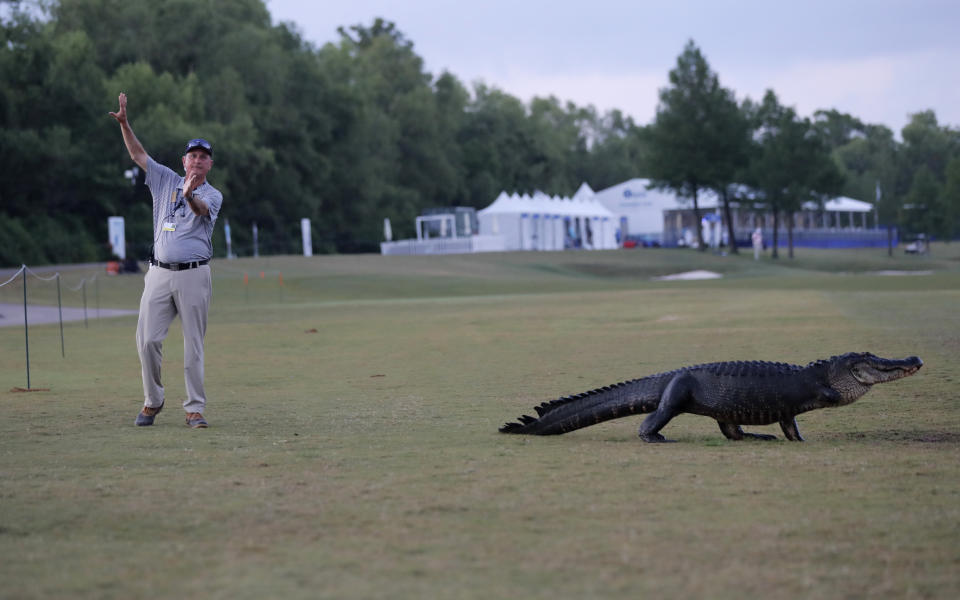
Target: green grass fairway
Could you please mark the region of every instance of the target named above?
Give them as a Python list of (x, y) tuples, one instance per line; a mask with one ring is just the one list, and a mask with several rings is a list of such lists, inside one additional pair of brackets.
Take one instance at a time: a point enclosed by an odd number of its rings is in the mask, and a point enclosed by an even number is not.
[[(283, 257), (214, 262), (214, 298), (207, 338), (208, 431), (183, 426), (183, 340), (175, 324), (165, 346), (166, 409), (150, 429), (132, 426), (143, 399), (132, 317), (66, 323), (64, 359), (56, 324), (30, 329), (32, 387), (50, 391), (16, 392), (26, 385), (23, 328), (0, 328), (0, 598), (323, 598), (340, 599), (643, 598), (958, 598), (960, 587), (960, 244), (936, 245), (931, 257), (886, 256), (886, 250), (826, 251), (798, 249), (796, 261), (657, 250), (408, 257), (353, 256)], [(921, 356), (926, 366), (914, 377), (878, 387), (852, 406), (808, 413), (797, 418), (806, 443), (727, 441), (711, 419), (684, 414), (662, 432), (679, 444), (645, 445), (635, 435), (642, 417), (629, 417), (557, 437), (505, 436), (496, 429), (542, 401), (681, 366), (718, 360), (759, 359), (801, 363), (849, 351), (870, 351), (886, 357)], [(137, 308), (142, 278), (99, 278), (97, 300), (103, 308)], [(653, 277), (696, 269), (720, 272), (722, 280), (656, 281)], [(55, 287), (30, 280), (31, 302), (55, 303)], [(17, 302), (21, 287), (0, 288), (0, 302)], [(74, 287), (87, 272), (67, 271), (63, 284)], [(70, 291), (64, 301), (79, 306), (79, 292)], [(783, 435), (774, 426), (749, 429)]]

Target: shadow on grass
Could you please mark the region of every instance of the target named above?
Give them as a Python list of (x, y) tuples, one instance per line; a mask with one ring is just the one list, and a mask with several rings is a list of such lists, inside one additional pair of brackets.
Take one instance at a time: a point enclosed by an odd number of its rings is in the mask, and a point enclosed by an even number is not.
[[(819, 433), (814, 436), (808, 436), (807, 445), (823, 445), (832, 442), (903, 442), (949, 444), (960, 444), (960, 431), (926, 429), (924, 430), (884, 430), (826, 433)], [(789, 441), (777, 433), (777, 440), (761, 440), (745, 438), (739, 441), (728, 440), (721, 435), (714, 436), (706, 435), (678, 434), (674, 436), (665, 436), (676, 444), (666, 445), (725, 447), (747, 446), (784, 443)], [(642, 447), (650, 445), (641, 440), (634, 434), (623, 435), (607, 432), (590, 434), (585, 432), (577, 436), (569, 435), (564, 438), (571, 443), (630, 444)], [(530, 440), (538, 440), (547, 439), (530, 435)], [(560, 437), (550, 437), (550, 441), (557, 441)]]
[(885, 430), (846, 432), (819, 436), (822, 441), (838, 440), (845, 441), (894, 442), (936, 443), (951, 444), (960, 444), (960, 432), (945, 430), (925, 429), (927, 430)]

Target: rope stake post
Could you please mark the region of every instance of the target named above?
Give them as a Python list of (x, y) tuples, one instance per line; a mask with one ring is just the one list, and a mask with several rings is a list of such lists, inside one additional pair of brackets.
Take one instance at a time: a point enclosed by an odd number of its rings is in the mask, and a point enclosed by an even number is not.
[(26, 357), (27, 390), (31, 389), (30, 374), (29, 345), (28, 325), (27, 306), (27, 287), (26, 266), (25, 264), (21, 266), (21, 271), (23, 274), (23, 296), (24, 318), (25, 347)]
[(15, 273), (6, 281), (0, 284), (0, 288), (4, 287), (9, 284), (15, 281), (17, 277), (22, 276), (23, 296), (24, 327), (25, 345), (26, 367), (27, 386), (26, 391), (31, 391), (29, 351), (28, 307), (27, 302), (27, 284), (26, 277), (28, 268), (23, 263), (16, 273)]
[(60, 273), (58, 272), (49, 277), (42, 277), (23, 264), (21, 270), (23, 277), (24, 326), (25, 334), (25, 343), (27, 374), (27, 391), (32, 391), (30, 377), (28, 318), (27, 289), (27, 275), (29, 274), (41, 281), (48, 281), (57, 280), (58, 298), (58, 308), (60, 316), (60, 325), (62, 354), (65, 355), (63, 336), (62, 311), (60, 307)]
[(61, 288), (61, 277), (59, 271), (56, 275), (58, 299), (58, 309), (60, 332), (62, 357), (65, 358), (65, 347), (63, 325), (62, 307)]
[(81, 282), (82, 292), (83, 305), (84, 317), (84, 323), (85, 329), (88, 328), (87, 302), (86, 287), (86, 281), (85, 279)]

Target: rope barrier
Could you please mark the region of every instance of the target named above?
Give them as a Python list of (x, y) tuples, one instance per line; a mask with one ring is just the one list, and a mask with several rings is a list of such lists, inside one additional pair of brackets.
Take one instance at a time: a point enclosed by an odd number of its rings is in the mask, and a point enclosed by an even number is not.
[(67, 291), (79, 291), (87, 282), (91, 282), (97, 279), (97, 275), (95, 274), (88, 278), (84, 278), (80, 280), (76, 287), (67, 287)]
[[(22, 265), (8, 280), (0, 284), (0, 288), (13, 283), (21, 274), (28, 273), (35, 278), (42, 281), (51, 281), (59, 277), (62, 279), (62, 274), (59, 272), (54, 273), (52, 276), (46, 277), (41, 276), (25, 265)], [(74, 287), (67, 286), (67, 291), (78, 291), (87, 283), (92, 282), (98, 278), (96, 273), (91, 276), (85, 277)]]
[(23, 265), (22, 270), (31, 275), (35, 278), (41, 281), (52, 281), (57, 278), (61, 276), (59, 272), (54, 273), (52, 276), (46, 278), (41, 276), (25, 265)]
[(0, 288), (1, 288), (11, 283), (18, 278), (20, 274), (24, 272), (26, 268), (23, 264), (14, 275), (4, 283), (0, 284)]
[[(44, 282), (56, 281), (57, 291), (57, 304), (59, 321), (61, 348), (61, 354), (65, 359), (65, 348), (63, 324), (62, 298), (61, 294), (62, 274), (58, 271), (49, 276), (42, 276), (23, 263), (20, 268), (6, 281), (0, 284), (0, 288), (11, 284), (22, 275), (24, 322), (24, 339), (25, 343), (27, 391), (31, 391), (29, 335), (27, 289), (27, 274), (38, 280)], [(79, 292), (82, 288), (83, 296), (84, 326), (87, 327), (87, 312), (86, 283), (97, 281), (97, 275), (95, 272), (92, 276), (83, 278), (76, 286), (67, 290)], [(99, 286), (97, 286), (97, 312), (99, 318)]]

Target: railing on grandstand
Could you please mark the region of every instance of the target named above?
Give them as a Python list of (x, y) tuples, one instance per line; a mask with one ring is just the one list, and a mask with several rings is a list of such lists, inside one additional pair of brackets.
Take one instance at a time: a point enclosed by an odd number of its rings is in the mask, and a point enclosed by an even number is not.
[[(824, 229), (803, 230), (795, 229), (793, 233), (793, 243), (795, 247), (830, 248), (886, 247), (889, 242), (887, 228), (881, 229), (836, 230)], [(668, 229), (663, 232), (662, 242), (665, 247), (674, 247), (688, 243), (684, 233), (675, 229)], [(751, 247), (751, 235), (754, 230), (739, 228), (734, 232), (738, 247)], [(778, 246), (785, 249), (788, 244), (788, 231), (783, 227), (778, 227)], [(765, 248), (773, 242), (772, 229), (763, 228), (762, 232)], [(897, 232), (894, 228), (892, 244), (897, 245)], [(726, 229), (721, 232), (725, 238)]]
[(467, 237), (426, 239), (422, 240), (413, 239), (388, 242), (381, 242), (381, 255), (418, 255), (441, 254), (453, 254), (479, 252), (491, 252), (502, 251), (506, 250), (503, 237), (498, 235), (475, 235)]

